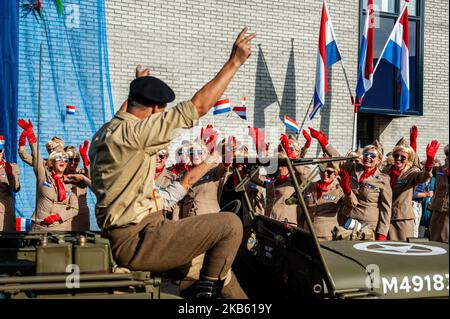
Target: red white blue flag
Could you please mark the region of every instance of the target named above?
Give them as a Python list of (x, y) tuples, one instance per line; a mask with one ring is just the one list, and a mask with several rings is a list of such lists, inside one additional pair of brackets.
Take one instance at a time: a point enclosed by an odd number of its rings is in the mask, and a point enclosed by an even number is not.
[(66, 108), (66, 113), (72, 115), (74, 115), (76, 111), (76, 106), (72, 105), (67, 105)]
[(31, 229), (31, 219), (18, 217), (17, 219), (16, 217), (16, 227), (15, 227), (17, 232), (26, 231), (32, 230)]
[(299, 124), (294, 120), (286, 115), (285, 114), (284, 121), (285, 126), (298, 134), (299, 130)]
[(402, 113), (409, 109), (410, 105), (410, 95), (409, 90), (410, 86), (409, 77), (409, 33), (408, 12), (407, 5), (408, 1), (406, 1), (404, 5), (397, 21), (382, 52), (382, 53), (375, 69), (375, 71), (379, 63), (383, 58), (393, 65), (399, 70), (398, 75), (398, 83), (401, 91), (400, 100), (400, 112)]
[(231, 111), (231, 104), (229, 99), (224, 99), (216, 102), (214, 106), (213, 115), (217, 115), (229, 112)]
[(0, 135), (0, 148), (4, 147), (5, 141), (5, 140), (4, 136)]
[(314, 97), (314, 106), (309, 118), (312, 119), (319, 110), (325, 103), (325, 93), (328, 92), (328, 73), (327, 69), (337, 62), (341, 60), (341, 55), (336, 42), (336, 38), (334, 32), (327, 6), (325, 1), (323, 1), (322, 13), (320, 27), (319, 40), (319, 44), (316, 67), (316, 75)]
[(360, 47), (361, 47), (359, 58), (358, 72), (356, 92), (357, 101), (359, 102), (364, 96), (367, 91), (372, 87), (373, 81), (374, 65), (373, 67), (374, 53), (374, 17), (373, 0), (368, 0), (366, 15), (365, 25)]
[(246, 103), (247, 99), (246, 97), (242, 97), (241, 100), (241, 106), (236, 106), (232, 109), (241, 119), (245, 120), (247, 119), (246, 112)]

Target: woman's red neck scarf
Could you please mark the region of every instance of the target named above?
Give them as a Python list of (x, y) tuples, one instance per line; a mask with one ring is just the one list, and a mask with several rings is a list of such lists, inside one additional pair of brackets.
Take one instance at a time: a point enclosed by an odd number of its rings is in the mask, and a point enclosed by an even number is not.
[(390, 182), (391, 188), (396, 183), (402, 171), (397, 168), (394, 165), (390, 167), (388, 171), (388, 175), (390, 176)]
[(5, 161), (2, 159), (0, 162), (0, 167), (6, 166), (5, 165)]
[(330, 182), (326, 183), (320, 180), (321, 181), (318, 181), (316, 185), (317, 199), (321, 198), (323, 193), (328, 191), (328, 186), (335, 180), (333, 180)]
[(361, 175), (359, 179), (359, 183), (361, 183), (366, 179), (371, 176), (376, 172), (377, 168), (376, 167), (370, 170), (370, 169), (364, 171), (362, 175)]
[(160, 168), (156, 168), (155, 171), (155, 178), (156, 178), (163, 172), (165, 167), (164, 166)]
[(289, 177), (289, 174), (285, 174), (287, 175), (279, 175), (276, 180), (275, 183), (275, 185), (280, 185), (284, 184)]
[(59, 177), (54, 173), (53, 172), (52, 177), (56, 183), (58, 196), (58, 201), (61, 202), (65, 200), (66, 198), (66, 192), (63, 181), (63, 176)]

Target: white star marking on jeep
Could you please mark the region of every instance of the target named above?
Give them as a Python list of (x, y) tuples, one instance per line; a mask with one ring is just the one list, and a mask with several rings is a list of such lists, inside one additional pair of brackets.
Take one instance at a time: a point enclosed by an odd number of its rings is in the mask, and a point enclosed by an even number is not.
[(366, 242), (355, 244), (353, 247), (358, 250), (361, 250), (366, 252), (386, 254), (400, 255), (407, 256), (424, 256), (439, 255), (447, 253), (447, 252), (444, 248), (421, 244), (413, 243), (389, 242)]

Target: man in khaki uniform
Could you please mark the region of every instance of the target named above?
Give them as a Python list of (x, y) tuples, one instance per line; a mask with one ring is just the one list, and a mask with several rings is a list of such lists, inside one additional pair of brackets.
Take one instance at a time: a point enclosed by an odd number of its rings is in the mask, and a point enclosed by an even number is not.
[(4, 231), (10, 232), (15, 231), (15, 214), (12, 195), (12, 192), (16, 193), (20, 190), (19, 177), (19, 166), (15, 163), (10, 163), (4, 160), (4, 142), (5, 140), (3, 136), (0, 136), (0, 232)]
[(166, 147), (174, 136), (174, 131), (179, 128), (191, 128), (199, 117), (205, 115), (222, 95), (235, 74), (251, 53), (249, 41), (257, 35), (244, 36), (248, 29), (244, 28), (238, 35), (229, 59), (215, 77), (195, 94), (190, 101), (182, 102), (163, 113), (166, 103), (174, 100), (174, 93), (166, 84), (157, 78), (146, 76), (135, 79), (130, 86), (130, 93), (126, 112), (120, 111), (94, 135), (89, 152), (91, 167), (92, 187), (97, 198), (96, 213), (98, 224), (109, 238), (114, 256), (120, 265), (136, 270), (162, 272), (188, 264), (195, 257), (205, 253), (205, 257), (200, 278), (195, 290), (197, 297), (219, 297), (225, 279), (229, 272), (242, 237), (242, 226), (240, 220), (233, 214), (226, 213), (201, 215), (178, 221), (165, 220), (162, 213), (163, 202), (154, 185), (154, 179), (156, 164), (156, 152)]
[(436, 179), (436, 183), (434, 195), (430, 207), (432, 214), (430, 224), (430, 239), (436, 241), (447, 243), (449, 242), (449, 145), (447, 144), (444, 149), (445, 155), (446, 157), (444, 166), (438, 167), (433, 169), (433, 174)]

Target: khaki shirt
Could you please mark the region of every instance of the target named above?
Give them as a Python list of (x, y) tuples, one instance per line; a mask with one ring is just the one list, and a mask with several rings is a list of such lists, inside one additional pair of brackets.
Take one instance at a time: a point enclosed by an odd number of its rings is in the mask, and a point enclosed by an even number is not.
[(430, 209), (434, 212), (449, 213), (449, 180), (445, 172), (447, 166), (442, 167), (433, 168), (433, 174), (436, 179), (436, 183), (433, 198), (430, 205)]
[(229, 169), (223, 168), (220, 164), (209, 171), (192, 186), (188, 191), (186, 196), (180, 203), (180, 218), (211, 213), (215, 213), (220, 212), (220, 207), (219, 202), (225, 182), (225, 174), (226, 176)]
[(0, 167), (0, 231), (15, 231), (15, 215), (12, 194), (11, 192), (18, 192), (20, 188), (19, 177), (20, 173), (18, 165), (14, 163), (8, 163), (11, 165), (13, 178), (11, 181), (9, 180), (4, 167)]
[(166, 168), (164, 168), (164, 170), (156, 177), (155, 182), (156, 185), (161, 188), (165, 188), (172, 182), (179, 179), (178, 178), (177, 175), (176, 175), (171, 171)]
[[(389, 230), (392, 208), (392, 189), (390, 185), (390, 177), (377, 169), (374, 174), (367, 178), (360, 184), (359, 180), (364, 171), (363, 165), (346, 162), (342, 162), (341, 166), (350, 173), (351, 178), (350, 183), (351, 192), (350, 199), (351, 206), (348, 210), (343, 212), (346, 216), (369, 224), (374, 228), (375, 232), (386, 236)], [(329, 143), (326, 150), (329, 155), (335, 157), (340, 156), (339, 152)]]
[(317, 237), (322, 240), (332, 240), (332, 231), (334, 226), (338, 226), (338, 213), (341, 207), (347, 198), (344, 193), (336, 178), (331, 184), (327, 186), (327, 191), (323, 192), (320, 198), (318, 198), (317, 187), (316, 189), (317, 182), (310, 184), (304, 193), (304, 199), (308, 209)]
[[(392, 197), (393, 195), (391, 220), (401, 220), (414, 219), (414, 214), (412, 204), (414, 189), (417, 185), (426, 181), (432, 176), (431, 172), (425, 170), (424, 168), (420, 169), (416, 166), (413, 166), (408, 169), (402, 171), (396, 183), (392, 187)], [(387, 166), (383, 172), (387, 174), (391, 166)]]
[[(72, 230), (76, 230), (83, 231), (90, 230), (90, 217), (89, 208), (87, 202), (87, 186), (83, 181), (78, 183), (72, 183), (72, 191), (78, 199), (79, 213), (73, 218), (72, 223)], [(87, 176), (85, 168), (76, 170), (75, 174), (79, 174)]]
[(24, 149), (19, 150), (21, 149), (18, 150), (19, 156), (23, 161), (25, 163), (30, 166), (32, 166), (32, 159), (31, 155), (27, 152), (26, 148), (22, 148)]
[(94, 135), (89, 151), (92, 187), (97, 199), (96, 208), (97, 223), (103, 229), (113, 228), (138, 223), (151, 213), (162, 209), (162, 202), (154, 186), (154, 179), (156, 163), (156, 152), (169, 144), (174, 137), (174, 130), (178, 128), (190, 128), (194, 126), (194, 121), (199, 118), (195, 107), (191, 101), (179, 103), (179, 104), (165, 112), (155, 114), (142, 120), (129, 113), (120, 111)]

